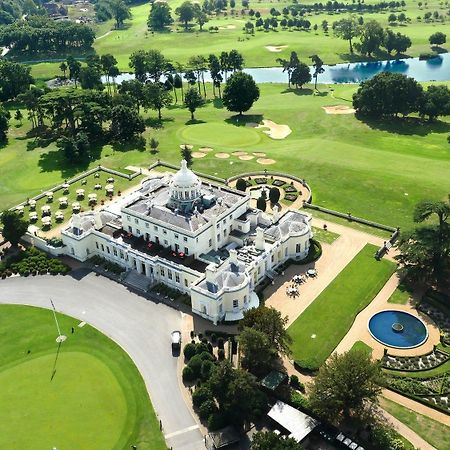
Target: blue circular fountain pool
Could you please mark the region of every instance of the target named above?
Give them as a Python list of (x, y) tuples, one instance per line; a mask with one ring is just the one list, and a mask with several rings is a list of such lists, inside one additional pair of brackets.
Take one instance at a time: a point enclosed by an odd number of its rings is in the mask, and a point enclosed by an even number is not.
[(384, 345), (392, 347), (405, 349), (417, 347), (424, 343), (428, 337), (428, 331), (423, 321), (411, 314), (403, 311), (391, 310), (385, 310), (377, 313), (371, 317), (368, 323), (369, 331), (373, 338)]

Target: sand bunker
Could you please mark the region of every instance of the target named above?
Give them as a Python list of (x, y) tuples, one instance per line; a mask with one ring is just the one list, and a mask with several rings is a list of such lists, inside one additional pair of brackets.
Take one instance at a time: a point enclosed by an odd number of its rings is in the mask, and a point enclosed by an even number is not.
[(234, 25), (228, 24), (230, 25), (224, 26), (219, 27), (219, 29), (236, 29), (236, 26)]
[(242, 151), (236, 151), (231, 154), (234, 156), (243, 156), (248, 154), (248, 152)]
[(261, 157), (265, 157), (266, 155), (266, 153), (260, 152), (254, 152), (252, 153), (254, 156)]
[(209, 147), (201, 147), (200, 149), (199, 147), (199, 152), (206, 153), (212, 152), (213, 150), (213, 148)]
[(193, 145), (187, 144), (181, 144), (180, 147), (180, 149), (184, 150), (182, 149), (186, 148), (190, 150), (194, 149), (193, 148)]
[(275, 139), (283, 139), (287, 137), (292, 131), (288, 125), (277, 124), (270, 120), (263, 120), (261, 125), (256, 128), (268, 128), (270, 130), (264, 131), (270, 138)]
[(285, 45), (275, 46), (269, 46), (271, 45), (264, 47), (270, 52), (276, 52), (276, 53), (280, 52), (289, 46)]
[(215, 157), (221, 159), (226, 159), (230, 157), (231, 156), (227, 153), (219, 153), (215, 154)]
[(242, 155), (238, 157), (240, 158), (238, 159), (246, 161), (249, 160), (251, 160), (255, 157), (251, 155)]
[(259, 124), (255, 122), (250, 122), (246, 123), (246, 126), (249, 127), (253, 128), (257, 128)]
[(193, 152), (192, 155), (193, 158), (202, 158), (206, 156), (206, 153), (198, 152)]
[(328, 114), (339, 114), (337, 115), (344, 114), (351, 114), (355, 113), (355, 109), (352, 108), (346, 105), (336, 105), (332, 106), (323, 106), (322, 109)]
[(256, 162), (262, 165), (270, 165), (276, 163), (276, 161), (272, 159), (264, 158), (258, 158)]

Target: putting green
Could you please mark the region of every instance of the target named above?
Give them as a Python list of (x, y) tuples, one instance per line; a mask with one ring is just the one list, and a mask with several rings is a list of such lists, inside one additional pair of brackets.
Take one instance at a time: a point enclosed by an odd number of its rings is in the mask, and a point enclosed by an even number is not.
[(61, 448), (91, 448), (94, 441), (96, 448), (114, 448), (124, 428), (128, 411), (126, 399), (120, 385), (112, 372), (103, 362), (88, 354), (77, 352), (65, 352), (58, 356), (55, 376), (51, 379), (56, 353), (38, 357), (0, 372), (0, 448), (42, 449)]
[(67, 338), (60, 346), (55, 342), (56, 332), (53, 314), (49, 310), (24, 306), (0, 305), (0, 448), (31, 450), (69, 449), (73, 450), (96, 449), (121, 450), (135, 445), (141, 450), (163, 450), (167, 448), (141, 376), (129, 356), (116, 344), (97, 330), (88, 325), (78, 328), (79, 320), (57, 313), (60, 330)]
[(261, 133), (249, 127), (220, 123), (203, 123), (185, 126), (178, 131), (178, 135), (182, 143), (195, 144), (203, 146), (210, 146), (215, 149), (224, 147), (231, 148), (235, 148), (251, 146), (258, 144), (262, 138)]

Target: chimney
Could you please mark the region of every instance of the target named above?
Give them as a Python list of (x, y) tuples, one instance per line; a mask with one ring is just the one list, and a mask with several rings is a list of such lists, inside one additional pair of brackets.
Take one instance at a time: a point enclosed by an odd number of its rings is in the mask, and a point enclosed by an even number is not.
[(215, 264), (211, 264), (206, 267), (205, 274), (206, 281), (209, 282), (214, 283), (215, 281), (216, 275), (216, 271), (217, 267)]
[(279, 210), (280, 209), (278, 205), (275, 205), (272, 210), (273, 214), (273, 223), (279, 222), (278, 221), (280, 217)]
[(230, 249), (229, 252), (229, 261), (232, 263), (237, 264), (238, 262), (238, 254), (236, 250), (234, 249)]
[(256, 249), (260, 250), (264, 250), (265, 244), (264, 235), (264, 231), (262, 228), (258, 227), (257, 229), (256, 227), (256, 234), (255, 245)]

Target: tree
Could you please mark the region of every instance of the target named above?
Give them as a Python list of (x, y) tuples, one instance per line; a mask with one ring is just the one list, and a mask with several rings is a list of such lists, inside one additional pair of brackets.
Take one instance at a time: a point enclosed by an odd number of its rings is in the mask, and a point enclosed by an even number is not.
[(179, 17), (180, 23), (181, 21), (184, 25), (185, 30), (187, 30), (189, 26), (189, 22), (190, 22), (194, 19), (195, 15), (195, 8), (193, 4), (189, 1), (185, 1), (177, 8), (176, 8), (175, 12)]
[(57, 141), (57, 146), (63, 153), (65, 158), (71, 162), (78, 163), (84, 159), (88, 156), (89, 144), (89, 140), (86, 134), (80, 131), (76, 137), (70, 137), (64, 136)]
[(158, 119), (161, 120), (162, 116), (161, 112), (162, 108), (170, 106), (172, 104), (173, 100), (171, 93), (165, 87), (162, 83), (158, 82), (144, 84), (143, 90), (144, 100), (143, 105), (145, 110), (149, 108), (158, 111)]
[(209, 68), (211, 77), (213, 84), (213, 93), (215, 97), (215, 91), (216, 87), (218, 88), (219, 92), (219, 99), (221, 96), (221, 83), (223, 80), (223, 78), (221, 74), (221, 69), (220, 62), (216, 55), (212, 54), (210, 54), (208, 58)]
[(131, 99), (137, 110), (139, 112), (140, 108), (144, 102), (144, 84), (136, 79), (130, 80), (124, 80), (120, 85), (118, 90), (120, 94), (128, 96)]
[(266, 211), (267, 206), (267, 202), (265, 197), (261, 195), (257, 200), (256, 204), (256, 208), (264, 212)]
[(111, 54), (105, 54), (100, 57), (100, 65), (103, 73), (106, 77), (107, 85), (108, 85), (108, 89), (109, 91), (109, 86), (110, 76), (115, 73), (114, 69), (117, 69), (117, 61), (115, 57)]
[(6, 142), (7, 138), (7, 134), (9, 127), (9, 121), (11, 116), (9, 111), (4, 108), (3, 106), (0, 106), (0, 143), (2, 143)]
[(441, 45), (445, 43), (446, 43), (446, 34), (445, 34), (441, 32), (436, 32), (429, 37), (429, 41), (431, 45)]
[(15, 98), (20, 94), (28, 90), (30, 85), (34, 83), (34, 79), (30, 74), (31, 68), (19, 63), (10, 62), (5, 60), (0, 60), (0, 101), (7, 101)]
[(63, 77), (65, 80), (66, 76), (66, 73), (68, 68), (66, 62), (63, 61), (59, 66), (59, 68), (63, 73)]
[(334, 353), (320, 369), (311, 386), (309, 399), (312, 410), (320, 416), (330, 421), (337, 422), (352, 415), (361, 416), (369, 406), (377, 403), (377, 398), (381, 391), (380, 384), (382, 377), (381, 367), (378, 361), (372, 361), (371, 356), (364, 352), (352, 350), (346, 353), (338, 355)]
[(293, 71), (291, 75), (291, 83), (297, 88), (298, 88), (302, 89), (303, 85), (310, 82), (312, 78), (311, 76), (310, 69), (307, 64), (303, 63), (304, 62), (299, 62), (297, 66)]
[(414, 79), (401, 74), (395, 73), (382, 72), (371, 79), (361, 83), (357, 91), (353, 96), (353, 107), (358, 110), (358, 113), (363, 116), (369, 116), (377, 118), (388, 117), (399, 114), (406, 115), (419, 110), (423, 92), (422, 86)]
[(191, 167), (193, 163), (192, 151), (189, 147), (185, 145), (181, 150), (180, 152), (182, 159), (184, 159), (186, 162), (188, 167)]
[(151, 8), (147, 22), (148, 28), (154, 31), (162, 31), (164, 30), (173, 23), (173, 19), (171, 15), (171, 7), (167, 3), (163, 2), (153, 2)]
[(150, 145), (151, 151), (152, 153), (156, 153), (159, 146), (159, 141), (156, 139), (152, 137), (149, 142), (149, 147)]
[(374, 20), (369, 20), (363, 25), (361, 29), (359, 50), (360, 50), (362, 54), (367, 55), (370, 57), (374, 52), (378, 51), (384, 40), (384, 30), (378, 22)]
[(236, 182), (236, 189), (241, 191), (244, 192), (245, 192), (247, 188), (247, 184), (245, 180), (242, 178), (238, 178)]
[(241, 332), (238, 339), (240, 345), (240, 349), (243, 354), (242, 361), (242, 366), (258, 377), (259, 376), (264, 375), (270, 369), (277, 354), (276, 350), (265, 333), (251, 328), (245, 327)]
[(239, 115), (250, 109), (255, 101), (258, 100), (260, 93), (259, 89), (251, 75), (241, 72), (235, 72), (227, 81), (223, 93), (223, 103), (229, 111), (239, 112)]
[(430, 122), (435, 119), (439, 116), (445, 116), (450, 115), (450, 92), (449, 88), (445, 85), (430, 85), (424, 93), (421, 103), (419, 112), (421, 116), (428, 116)]
[(318, 75), (324, 72), (325, 70), (323, 67), (323, 62), (319, 56), (317, 55), (313, 55), (310, 57), (313, 63), (314, 71), (313, 75), (312, 75), (315, 81), (314, 85), (314, 89), (317, 90), (317, 85)]
[(287, 317), (282, 317), (279, 311), (272, 307), (262, 306), (245, 311), (243, 319), (239, 322), (239, 329), (242, 330), (247, 327), (265, 333), (271, 343), (278, 352), (283, 354), (290, 355), (290, 344), (292, 343), (292, 339), (286, 330), (286, 327), (288, 319)]
[(356, 37), (360, 35), (361, 31), (360, 25), (358, 23), (356, 17), (352, 16), (351, 17), (342, 19), (334, 23), (333, 29), (336, 36), (344, 40), (349, 41), (349, 47), (350, 53), (353, 53), (353, 49), (352, 40)]
[(28, 222), (23, 219), (19, 215), (16, 211), (6, 210), (1, 215), (0, 220), (2, 224), (3, 228), (2, 233), (4, 239), (10, 242), (12, 246), (17, 246), (17, 245), (22, 237), (27, 231), (28, 227)]
[(201, 32), (203, 29), (203, 25), (209, 21), (208, 17), (206, 13), (201, 9), (200, 5), (196, 4), (194, 6), (194, 11), (195, 11), (194, 15), (195, 19), (197, 22)]
[(409, 37), (400, 33), (397, 33), (395, 37), (394, 45), (394, 49), (398, 56), (401, 52), (402, 53), (406, 52), (407, 49), (411, 47), (412, 43)]
[(71, 56), (67, 58), (67, 63), (69, 71), (69, 79), (73, 80), (75, 84), (75, 88), (77, 84), (77, 82), (78, 78), (79, 79), (81, 68), (81, 63)]
[(229, 52), (228, 57), (228, 65), (230, 69), (234, 72), (239, 71), (241, 71), (244, 65), (244, 60), (243, 56), (236, 50), (234, 49)]
[(388, 23), (391, 24), (396, 22), (397, 20), (397, 16), (395, 14), (391, 13), (388, 18)]
[(204, 100), (197, 90), (193, 88), (189, 88), (186, 93), (185, 96), (184, 101), (185, 105), (189, 110), (191, 114), (191, 120), (194, 120), (194, 114), (197, 108), (198, 108), (204, 105)]
[(292, 72), (297, 68), (300, 62), (299, 60), (296, 52), (292, 51), (289, 60), (279, 58), (276, 60), (283, 68), (283, 72), (286, 72), (288, 76), (288, 87), (290, 88)]
[(130, 19), (132, 17), (130, 9), (128, 5), (122, 0), (112, 0), (110, 3), (110, 8), (113, 16), (116, 22), (116, 28), (121, 28), (121, 27), (126, 19)]
[(130, 57), (130, 61), (129, 66), (134, 69), (136, 79), (145, 83), (149, 77), (154, 82), (159, 82), (161, 78), (170, 68), (169, 63), (159, 50), (152, 49), (147, 51), (141, 50), (134, 52)]
[(425, 200), (417, 204), (415, 209), (413, 218), (416, 223), (421, 223), (435, 216), (439, 224), (435, 225), (430, 224), (419, 226), (412, 230), (401, 234), (397, 244), (399, 255), (394, 258), (401, 264), (400, 272), (405, 276), (405, 281), (412, 284), (419, 282), (429, 285), (436, 285), (445, 289), (449, 285), (450, 275), (450, 228), (448, 222), (448, 218), (450, 214), (450, 202)]
[(17, 111), (16, 109), (15, 115), (14, 117), (16, 121), (17, 121), (22, 125), (23, 116), (22, 112), (18, 109)]
[(110, 132), (113, 139), (119, 142), (126, 142), (132, 140), (139, 134), (145, 131), (145, 126), (144, 121), (137, 111), (124, 105), (117, 105), (112, 108), (111, 115), (111, 119)]
[(269, 193), (269, 198), (270, 202), (274, 205), (275, 204), (279, 201), (280, 197), (280, 190), (276, 187), (274, 186), (270, 188)]
[(89, 66), (85, 67), (82, 67), (79, 74), (80, 84), (83, 89), (94, 89), (103, 90), (103, 84), (101, 80), (101, 74), (98, 68), (93, 66)]
[(303, 447), (293, 438), (288, 437), (279, 435), (272, 431), (257, 431), (252, 437), (251, 450), (303, 450)]

